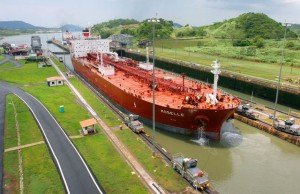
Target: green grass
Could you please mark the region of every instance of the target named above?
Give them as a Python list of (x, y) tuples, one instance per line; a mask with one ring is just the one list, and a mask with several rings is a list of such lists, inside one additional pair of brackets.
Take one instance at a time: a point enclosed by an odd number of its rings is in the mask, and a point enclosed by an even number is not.
[[(44, 140), (43, 139), (42, 135), (38, 126), (29, 109), (17, 96), (10, 94), (7, 98), (9, 102), (13, 101), (14, 104), (16, 109), (17, 117), (19, 125), (20, 133), (20, 140), (21, 145), (23, 145), (40, 141)], [(9, 104), (11, 107), (8, 108), (12, 109), (12, 104)]]
[[(24, 184), (24, 193), (64, 193), (64, 189), (58, 173), (46, 146), (47, 145), (40, 145), (22, 149)], [(4, 140), (5, 148), (13, 147), (17, 146), (17, 137), (15, 115), (12, 103), (13, 102), (15, 106), (17, 114), (17, 118), (19, 125), (21, 145), (32, 143), (43, 140), (42, 135), (35, 120), (27, 107), (17, 96), (11, 94), (6, 97), (6, 109), (5, 116), (6, 120)], [(19, 185), (18, 156), (17, 151), (4, 153), (4, 175), (5, 191), (8, 193), (18, 193)]]
[(55, 57), (52, 56), (51, 58), (53, 61), (59, 68), (62, 72), (66, 72), (67, 69), (66, 68), (63, 64), (64, 63), (59, 62), (59, 60)]
[(38, 145), (33, 147), (27, 148), (22, 150), (23, 161), (24, 185), (24, 193), (37, 193), (35, 194), (42, 193), (64, 193), (63, 185), (57, 170), (50, 156), (46, 145)]
[(0, 80), (3, 80), (12, 83), (25, 84), (29, 84), (45, 82), (47, 77), (56, 76), (57, 74), (54, 68), (48, 67), (42, 68), (38, 68), (36, 62), (30, 62), (26, 63), (24, 62), (26, 61), (22, 60), (19, 62), (25, 65), (21, 68), (14, 68), (9, 70), (5, 69), (0, 69)]
[(186, 182), (179, 175), (179, 174), (174, 171), (171, 167), (166, 165), (160, 158), (152, 158), (152, 150), (135, 134), (127, 128), (127, 129), (117, 131), (116, 134), (121, 141), (126, 144), (129, 149), (141, 163), (160, 185), (168, 191), (172, 193), (176, 192), (177, 193), (181, 192), (188, 186)]
[(111, 109), (107, 107), (104, 103), (100, 102), (97, 96), (93, 93), (80, 81), (76, 78), (72, 78), (74, 79), (70, 79), (71, 82), (74, 86), (93, 108), (103, 120), (109, 127), (113, 127), (122, 124), (122, 122), (116, 116)]
[[(1, 54), (0, 55), (0, 61), (2, 61), (5, 57)], [(1, 52), (1, 48), (0, 50)]]
[(18, 155), (16, 151), (14, 152), (3, 153), (3, 166), (4, 170), (3, 183), (3, 189), (4, 193), (19, 193), (19, 181), (18, 162)]
[(1, 71), (3, 68), (3, 70), (7, 70), (7, 69), (15, 67), (15, 65), (11, 62), (7, 62), (1, 65), (0, 66)]
[[(66, 85), (54, 87), (49, 87), (45, 84), (35, 86), (31, 86), (23, 87), (26, 91), (30, 93), (42, 102), (46, 106), (56, 119), (61, 125), (68, 135), (79, 135), (80, 126), (79, 122), (86, 119), (91, 118), (87, 112), (78, 102), (77, 98), (75, 96)], [(59, 112), (59, 106), (64, 104), (65, 110), (64, 114)]]
[[(172, 59), (201, 64), (210, 67), (213, 61), (217, 59), (221, 61), (222, 69), (228, 70), (234, 72), (252, 76), (266, 79), (274, 81), (276, 76), (278, 75), (279, 70), (280, 66), (278, 64), (257, 62), (250, 61), (225, 57), (214, 55), (205, 54), (201, 53), (187, 52), (181, 49), (165, 49), (161, 50), (161, 48), (157, 48), (156, 51), (157, 56), (168, 59)], [(293, 70), (291, 74), (291, 67), (284, 64), (282, 71), (283, 81), (290, 78), (294, 80), (299, 79), (300, 73), (300, 68), (295, 66), (294, 65)]]
[(101, 131), (98, 134), (81, 139), (77, 139), (73, 140), (76, 146), (80, 151), (83, 156), (89, 165), (93, 170), (94, 173), (107, 193), (129, 193), (147, 193), (147, 190), (139, 180), (136, 174), (131, 174), (132, 171), (127, 164), (113, 146), (107, 138)]
[(12, 104), (12, 99), (13, 95), (8, 95), (6, 99), (6, 104), (5, 117), (5, 121), (4, 140), (4, 147), (5, 149), (17, 146), (17, 136), (15, 123), (14, 110)]

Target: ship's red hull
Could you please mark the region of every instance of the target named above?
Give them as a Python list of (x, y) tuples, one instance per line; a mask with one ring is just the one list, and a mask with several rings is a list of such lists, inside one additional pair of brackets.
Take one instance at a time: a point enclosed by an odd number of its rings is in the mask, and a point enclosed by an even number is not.
[[(212, 139), (220, 139), (220, 132), (222, 124), (235, 112), (235, 108), (229, 109), (216, 110), (210, 109), (193, 109), (189, 108), (175, 109), (156, 105), (156, 126), (163, 129), (183, 134), (190, 134), (194, 133), (198, 131), (200, 126), (205, 125), (204, 129), (205, 135)], [(72, 58), (73, 67), (77, 73), (103, 93), (113, 102), (124, 110), (138, 115), (146, 121), (151, 124), (152, 116), (152, 103), (145, 101), (142, 99), (130, 94), (119, 88), (89, 69), (74, 58)]]

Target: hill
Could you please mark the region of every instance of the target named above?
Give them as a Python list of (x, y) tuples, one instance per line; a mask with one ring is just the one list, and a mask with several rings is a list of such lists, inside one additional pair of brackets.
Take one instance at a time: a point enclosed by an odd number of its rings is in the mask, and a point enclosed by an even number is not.
[[(195, 27), (192, 29), (196, 32), (182, 33), (184, 32), (179, 33), (179, 37), (183, 34), (186, 36), (198, 34), (197, 31), (204, 31), (203, 35), (210, 37), (220, 38), (239, 39), (252, 38), (261, 37), (267, 39), (279, 39), (283, 37), (284, 31), (284, 26), (280, 23), (272, 19), (266, 15), (262, 13), (246, 13), (234, 18), (220, 22), (217, 22), (211, 25), (200, 27)], [(287, 37), (296, 38), (297, 34), (289, 29), (288, 28)], [(182, 30), (179, 27), (178, 31)], [(190, 28), (186, 30), (191, 30)]]
[(0, 21), (0, 29), (14, 30), (19, 29), (23, 30), (26, 29), (36, 29), (37, 27), (28, 23), (21, 21)]
[(101, 35), (102, 38), (106, 38), (113, 34), (125, 33), (128, 34), (134, 35), (139, 23), (137, 20), (131, 19), (116, 19), (94, 25), (92, 28), (92, 33), (96, 34), (97, 35)]
[[(92, 33), (96, 34), (97, 35), (101, 35), (102, 38), (106, 38), (113, 34), (127, 34), (132, 35), (138, 38), (139, 39), (151, 39), (152, 37), (152, 23), (148, 22), (148, 19), (145, 20), (141, 22), (138, 21), (133, 19), (114, 19), (116, 20), (112, 20), (98, 24), (94, 25), (92, 28)], [(156, 36), (163, 39), (164, 38), (169, 38), (171, 34), (173, 31), (173, 23), (172, 21), (168, 21), (161, 18), (160, 17), (160, 22), (156, 23)]]
[(76, 25), (70, 24), (66, 24), (62, 26), (59, 28), (64, 30), (62, 31), (66, 31), (66, 30), (70, 32), (77, 32), (82, 30), (82, 28)]
[(290, 30), (294, 32), (299, 35), (297, 36), (300, 36), (300, 24), (293, 24), (288, 28), (292, 29)]

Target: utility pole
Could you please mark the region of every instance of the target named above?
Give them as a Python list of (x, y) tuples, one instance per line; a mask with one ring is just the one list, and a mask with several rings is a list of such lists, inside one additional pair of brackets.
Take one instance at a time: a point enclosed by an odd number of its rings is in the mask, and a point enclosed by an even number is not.
[(282, 49), (281, 56), (281, 61), (279, 73), (277, 85), (276, 91), (276, 95), (274, 108), (273, 121), (273, 127), (275, 122), (276, 117), (277, 107), (279, 91), (281, 79), (282, 73), (282, 69), (284, 61), (284, 54), (285, 44), (286, 40), (287, 28), (290, 24), (291, 23), (284, 23), (285, 28), (284, 33)]
[(156, 14), (156, 18), (153, 18), (147, 21), (150, 22), (153, 24), (152, 29), (152, 38), (153, 56), (153, 61), (152, 78), (152, 92), (153, 96), (152, 113), (152, 122), (153, 135), (152, 139), (153, 151), (153, 156), (157, 155), (156, 154), (155, 147), (155, 128), (155, 90), (156, 86), (155, 69), (155, 24), (159, 22), (159, 19), (157, 19), (157, 12)]

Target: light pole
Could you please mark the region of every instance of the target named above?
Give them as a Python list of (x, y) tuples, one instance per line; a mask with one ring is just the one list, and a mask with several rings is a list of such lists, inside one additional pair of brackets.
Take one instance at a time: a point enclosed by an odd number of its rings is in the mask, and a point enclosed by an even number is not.
[[(156, 153), (155, 150), (155, 116), (155, 89), (156, 85), (155, 70), (155, 36), (155, 24), (159, 22), (159, 20), (160, 19), (154, 18), (151, 19), (147, 21), (150, 22), (153, 24), (152, 31), (152, 38), (153, 56), (153, 61), (152, 78), (152, 92), (153, 96), (152, 113), (152, 122), (153, 135), (152, 139), (153, 151), (153, 155), (154, 157)], [(157, 13), (156, 16), (157, 18)]]
[(279, 91), (281, 79), (283, 63), (284, 63), (284, 53), (286, 37), (287, 31), (287, 27), (291, 24), (289, 23), (284, 23), (285, 28), (283, 40), (282, 50), (281, 55), (282, 53), (281, 57), (281, 61), (279, 73), (277, 85), (276, 91), (276, 95), (274, 108), (273, 121), (273, 127), (275, 122), (276, 117), (277, 107)]

